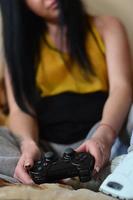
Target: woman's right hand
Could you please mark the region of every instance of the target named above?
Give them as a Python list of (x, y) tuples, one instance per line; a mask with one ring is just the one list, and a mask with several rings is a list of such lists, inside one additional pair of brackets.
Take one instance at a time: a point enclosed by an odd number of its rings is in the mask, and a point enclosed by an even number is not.
[(30, 140), (31, 141), (23, 141), (21, 144), (21, 156), (19, 160), (15, 169), (14, 175), (14, 179), (15, 178), (21, 182), (25, 184), (32, 184), (34, 183), (30, 176), (29, 177), (28, 170), (34, 165), (34, 161), (38, 160), (40, 158), (41, 154), (40, 150), (36, 143), (34, 141)]

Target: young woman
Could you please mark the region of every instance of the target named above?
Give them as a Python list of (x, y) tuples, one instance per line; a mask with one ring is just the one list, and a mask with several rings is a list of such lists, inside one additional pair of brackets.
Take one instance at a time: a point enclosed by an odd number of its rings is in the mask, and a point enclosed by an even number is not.
[[(110, 157), (112, 145), (116, 143), (116, 139), (120, 131), (125, 120), (131, 104), (132, 99), (131, 78), (131, 61), (127, 37), (123, 26), (114, 17), (106, 16), (94, 17), (87, 15), (80, 0), (0, 0), (3, 23), (3, 29), (5, 56), (7, 64), (5, 71), (5, 79), (9, 109), (9, 130), (1, 130), (1, 141), (0, 152), (5, 160), (9, 156), (12, 164), (15, 156), (18, 158), (10, 167), (3, 167), (0, 173), (11, 176), (24, 183), (33, 183), (27, 172), (27, 168), (33, 166), (35, 160), (39, 159), (40, 155), (40, 150), (39, 141), (46, 143), (55, 151), (59, 153), (63, 152), (65, 147), (71, 146), (78, 151), (90, 152), (95, 158), (95, 165), (94, 170), (97, 172), (104, 166)], [(16, 137), (19, 141), (19, 148), (17, 145)], [(0, 166), (4, 163), (0, 159)], [(119, 141), (117, 139), (117, 146)]]

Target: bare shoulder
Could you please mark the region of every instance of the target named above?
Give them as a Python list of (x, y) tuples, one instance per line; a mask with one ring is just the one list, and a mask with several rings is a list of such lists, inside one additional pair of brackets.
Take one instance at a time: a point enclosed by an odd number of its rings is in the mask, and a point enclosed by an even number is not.
[(126, 32), (125, 27), (121, 21), (121, 20), (113, 16), (97, 16), (95, 17), (94, 18), (94, 23), (101, 35), (104, 39), (107, 37), (115, 35), (120, 36), (121, 34), (126, 36)]

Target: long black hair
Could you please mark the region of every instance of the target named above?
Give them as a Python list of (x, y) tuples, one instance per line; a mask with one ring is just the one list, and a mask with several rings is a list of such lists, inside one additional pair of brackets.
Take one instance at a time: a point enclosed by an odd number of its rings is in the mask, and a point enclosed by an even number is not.
[[(36, 87), (36, 72), (39, 60), (40, 52), (40, 42), (42, 37), (47, 29), (45, 21), (40, 17), (34, 14), (26, 5), (24, 0), (0, 0), (0, 5), (2, 13), (3, 24), (3, 28), (4, 46), (8, 69), (10, 74), (13, 88), (13, 90), (16, 101), (23, 111), (28, 112), (27, 104), (34, 108), (36, 103), (39, 96)], [(70, 55), (78, 62), (83, 69), (88, 69), (91, 73), (91, 66), (87, 54), (85, 44), (87, 32), (91, 29), (87, 16), (82, 5), (81, 0), (58, 0), (60, 11), (59, 21), (62, 29), (65, 25), (67, 28), (67, 38)]]

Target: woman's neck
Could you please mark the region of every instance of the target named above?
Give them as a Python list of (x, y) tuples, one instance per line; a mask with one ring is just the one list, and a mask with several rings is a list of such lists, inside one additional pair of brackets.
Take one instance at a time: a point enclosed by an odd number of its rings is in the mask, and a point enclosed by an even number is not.
[(59, 25), (50, 23), (47, 24), (48, 30), (48, 32), (56, 48), (64, 52), (67, 52), (68, 51), (66, 33), (66, 28), (65, 28), (62, 30)]

